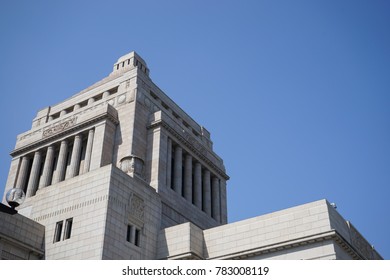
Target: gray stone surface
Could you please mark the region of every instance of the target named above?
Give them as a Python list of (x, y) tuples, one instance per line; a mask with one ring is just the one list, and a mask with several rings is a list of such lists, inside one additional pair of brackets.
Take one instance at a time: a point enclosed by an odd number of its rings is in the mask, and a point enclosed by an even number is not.
[(237, 258), (258, 259), (338, 259), (381, 258), (374, 250), (370, 249), (369, 244), (351, 224), (347, 222), (324, 200), (234, 223), (227, 224), (227, 176), (223, 161), (214, 151), (210, 133), (206, 128), (197, 123), (151, 81), (146, 63), (138, 54), (132, 52), (119, 58), (112, 71), (107, 77), (58, 104), (41, 109), (34, 118), (30, 130), (18, 135), (15, 147), (11, 153), (12, 159), (5, 192), (14, 187), (22, 188), (27, 194), (26, 202), (18, 208), (20, 213), (45, 227), (45, 259), (233, 259)]
[(7, 206), (0, 204), (0, 260), (5, 259), (13, 260), (26, 259), (43, 259), (45, 251), (44, 244), (45, 230), (44, 226), (27, 218), (22, 215), (10, 210)]

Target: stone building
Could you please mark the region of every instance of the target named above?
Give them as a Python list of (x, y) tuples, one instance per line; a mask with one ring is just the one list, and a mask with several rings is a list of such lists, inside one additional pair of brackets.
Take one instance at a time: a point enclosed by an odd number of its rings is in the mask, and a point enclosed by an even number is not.
[(0, 260), (26, 260), (30, 259), (35, 260), (44, 258), (44, 241), (45, 227), (41, 224), (19, 214), (13, 209), (1, 203), (0, 204)]
[(197, 123), (151, 81), (145, 61), (134, 51), (118, 59), (107, 77), (59, 104), (42, 109), (38, 112), (30, 130), (17, 136), (16, 148), (11, 152), (12, 159), (5, 193), (12, 188), (22, 188), (26, 194), (26, 200), (18, 209), (19, 213), (45, 226), (45, 259), (234, 259), (241, 258), (368, 259), (381, 258), (351, 224), (347, 222), (324, 200), (227, 225), (226, 181), (229, 179), (222, 160), (213, 150), (213, 143), (208, 130)]

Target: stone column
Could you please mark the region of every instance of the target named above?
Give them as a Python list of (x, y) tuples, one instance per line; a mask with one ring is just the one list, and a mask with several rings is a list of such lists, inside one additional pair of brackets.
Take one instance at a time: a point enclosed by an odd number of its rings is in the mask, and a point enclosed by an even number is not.
[(210, 171), (206, 169), (205, 169), (203, 173), (203, 211), (207, 213), (207, 214), (211, 216), (211, 196), (210, 177)]
[(42, 176), (39, 185), (39, 189), (47, 186), (50, 185), (52, 179), (53, 173), (54, 150), (53, 146), (49, 146), (47, 149), (46, 157), (45, 159)]
[(131, 227), (130, 242), (133, 244), (135, 244), (136, 228), (133, 224)]
[(84, 165), (82, 173), (86, 173), (89, 171), (90, 167), (91, 160), (92, 154), (92, 150), (94, 138), (94, 129), (90, 129), (88, 134), (88, 138), (86, 147), (85, 156)]
[(26, 197), (30, 197), (34, 195), (35, 195), (38, 185), (39, 181), (41, 164), (42, 156), (40, 151), (36, 151), (34, 155), (30, 176), (28, 183)]
[(61, 141), (60, 149), (58, 158), (56, 171), (56, 175), (53, 179), (52, 185), (53, 184), (63, 181), (65, 177), (65, 174), (67, 162), (68, 145), (68, 141), (66, 140), (62, 140), (64, 141)]
[(175, 148), (174, 159), (174, 180), (173, 187), (176, 192), (180, 195), (182, 195), (182, 149), (180, 146), (176, 146)]
[(167, 165), (166, 163), (167, 169), (167, 175), (166, 182), (167, 188), (171, 188), (172, 184), (172, 141), (168, 136), (167, 145)]
[(202, 209), (202, 171), (201, 164), (198, 162), (196, 162), (194, 166), (194, 204), (200, 209)]
[(213, 177), (212, 180), (212, 216), (216, 221), (220, 222), (221, 220), (220, 201), (220, 183), (218, 178), (217, 177)]
[(185, 157), (184, 170), (184, 196), (191, 204), (192, 202), (192, 156), (188, 154), (187, 153)]
[(80, 161), (81, 157), (82, 145), (82, 136), (80, 135), (76, 135), (74, 141), (71, 157), (70, 165), (68, 174), (67, 174), (66, 178), (72, 178), (78, 175), (79, 173)]
[(20, 167), (16, 184), (16, 187), (19, 188), (23, 189), (26, 185), (28, 176), (29, 160), (30, 159), (26, 156), (25, 155), (22, 159), (22, 161)]

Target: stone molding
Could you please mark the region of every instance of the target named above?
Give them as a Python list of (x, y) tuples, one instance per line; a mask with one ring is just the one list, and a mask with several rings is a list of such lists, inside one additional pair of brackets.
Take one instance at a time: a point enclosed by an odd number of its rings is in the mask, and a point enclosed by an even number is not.
[(323, 241), (326, 240), (332, 240), (345, 250), (354, 260), (369, 259), (375, 259), (373, 258), (367, 258), (368, 256), (363, 255), (358, 252), (355, 247), (346, 240), (335, 230), (332, 230), (318, 234), (310, 235), (300, 238), (294, 239), (257, 248), (246, 251), (237, 252), (232, 254), (222, 255), (216, 256), (212, 258), (206, 258), (209, 259), (245, 259), (256, 256), (281, 251), (292, 248), (297, 248), (305, 245)]
[(348, 221), (347, 220), (348, 229), (349, 227), (350, 242), (351, 244), (360, 255), (365, 259), (373, 260), (376, 259), (378, 254), (371, 244), (367, 241), (353, 225)]
[[(49, 121), (34, 128), (22, 134), (18, 135), (18, 142), (32, 137), (38, 134), (40, 134), (49, 129), (53, 126), (58, 126), (65, 122), (70, 122), (74, 118), (83, 118), (83, 115), (99, 109), (107, 105), (111, 105), (112, 107), (116, 108), (131, 102), (135, 101), (135, 93), (136, 89), (129, 90), (126, 86), (126, 91), (118, 94), (118, 92), (106, 99), (101, 101), (98, 101), (92, 104), (65, 115), (57, 119)], [(129, 83), (130, 85), (131, 78), (120, 83)]]
[(61, 215), (65, 213), (69, 212), (92, 205), (98, 203), (113, 199), (108, 195), (101, 195), (103, 196), (96, 197), (92, 199), (86, 200), (61, 209), (56, 210), (51, 212), (34, 218), (33, 220), (37, 222)]
[[(0, 240), (4, 240), (12, 244), (16, 244), (16, 245), (27, 249), (33, 253), (39, 256), (44, 256), (44, 249), (42, 248), (33, 247), (33, 246), (27, 243), (20, 240), (16, 240), (13, 236), (4, 235), (2, 232), (0, 235)], [(12, 254), (11, 253), (4, 250), (2, 250), (2, 254), (6, 253), (4, 252), (11, 254), (11, 255), (10, 255), (6, 257), (9, 259), (13, 259), (12, 256), (17, 256)], [(18, 256), (17, 255), (18, 259), (23, 259)]]
[[(46, 144), (60, 138), (72, 132), (83, 129), (102, 120), (106, 120), (110, 121), (116, 125), (119, 123), (116, 109), (110, 105), (106, 104), (101, 112), (95, 111), (93, 113), (97, 113), (91, 117), (81, 121), (77, 123), (80, 119), (75, 117), (71, 118), (74, 120), (71, 125), (65, 127), (56, 131), (58, 133), (52, 133), (46, 137), (42, 134), (41, 138), (34, 142), (13, 150), (10, 154), (13, 158), (24, 153), (32, 150), (38, 147)], [(43, 129), (43, 131), (49, 131), (53, 125), (50, 125)], [(55, 124), (54, 127), (58, 125), (59, 124)]]
[(23, 260), (23, 258), (17, 255), (11, 253), (5, 250), (3, 250), (0, 255), (0, 257), (5, 259), (8, 260)]
[(198, 145), (194, 145), (194, 141), (196, 141), (194, 137), (190, 138), (188, 133), (185, 133), (185, 131), (182, 133), (177, 132), (176, 130), (165, 121), (160, 118), (160, 119), (152, 122), (146, 129), (152, 129), (160, 127), (164, 128), (170, 133), (182, 144), (190, 150), (200, 158), (204, 162), (209, 165), (212, 169), (224, 179), (229, 180), (230, 178), (225, 172), (208, 158), (208, 151), (203, 145), (198, 142), (197, 141)]

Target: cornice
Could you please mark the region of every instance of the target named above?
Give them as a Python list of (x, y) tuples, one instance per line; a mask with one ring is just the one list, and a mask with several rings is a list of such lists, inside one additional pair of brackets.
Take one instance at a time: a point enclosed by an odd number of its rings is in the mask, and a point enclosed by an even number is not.
[(225, 173), (225, 171), (220, 168), (210, 160), (206, 155), (210, 152), (200, 144), (196, 142), (200, 148), (196, 149), (193, 140), (192, 143), (186, 139), (183, 135), (179, 133), (166, 122), (164, 120), (160, 119), (158, 120), (153, 122), (146, 128), (151, 129), (153, 129), (158, 127), (162, 127), (165, 129), (175, 137), (180, 143), (184, 145), (195, 154), (203, 161), (206, 163), (216, 171), (223, 179), (228, 180), (231, 178)]
[[(99, 122), (103, 120), (107, 120), (111, 122), (116, 125), (119, 123), (117, 116), (116, 109), (109, 105), (107, 105), (105, 111), (98, 114), (79, 123), (77, 123), (78, 116), (74, 116), (61, 122), (57, 123), (54, 125), (50, 125), (42, 129), (42, 135), (40, 139), (27, 145), (13, 150), (10, 154), (13, 157), (15, 157), (38, 147), (54, 141), (54, 140), (59, 139), (66, 135), (82, 129), (91, 125)], [(54, 132), (53, 134), (49, 134), (46, 132), (58, 126), (63, 128), (58, 132)], [(72, 125), (65, 125), (71, 121)]]
[(300, 238), (288, 240), (281, 242), (251, 249), (252, 250), (245, 250), (230, 254), (216, 256), (208, 259), (246, 259), (252, 257), (285, 250), (319, 242), (326, 240), (332, 240), (335, 242), (355, 260), (368, 259), (367, 256), (362, 255), (341, 235), (335, 230), (331, 230), (329, 231), (317, 234), (305, 236)]
[(258, 247), (248, 250), (244, 250), (229, 254), (216, 256), (208, 259), (246, 259), (252, 257), (266, 254), (298, 247), (317, 242), (325, 240), (331, 240), (334, 236), (336, 232), (333, 230), (332, 230), (318, 234), (310, 235), (295, 239), (288, 240), (264, 246)]

